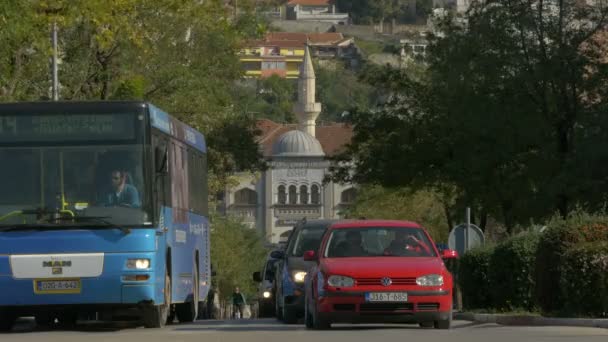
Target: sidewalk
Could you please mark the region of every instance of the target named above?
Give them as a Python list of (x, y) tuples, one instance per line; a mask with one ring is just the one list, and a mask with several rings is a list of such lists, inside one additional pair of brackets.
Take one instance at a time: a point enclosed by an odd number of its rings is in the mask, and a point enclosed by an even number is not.
[(521, 326), (561, 326), (584, 327), (592, 327), (608, 329), (608, 319), (594, 319), (572, 318), (554, 318), (530, 315), (487, 314), (481, 314), (462, 312), (464, 313), (456, 313), (456, 311), (452, 317), (456, 320), (463, 320), (484, 323), (493, 323), (502, 325)]

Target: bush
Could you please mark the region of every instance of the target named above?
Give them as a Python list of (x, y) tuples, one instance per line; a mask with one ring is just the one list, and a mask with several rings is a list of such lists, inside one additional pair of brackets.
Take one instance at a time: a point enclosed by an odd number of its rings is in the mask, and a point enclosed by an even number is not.
[(473, 249), (466, 253), (462, 256), (458, 267), (457, 280), (462, 292), (463, 308), (468, 310), (475, 309), (490, 308), (492, 305), (490, 294), (490, 287), (488, 275), (490, 264), (490, 259), (493, 252), (493, 247), (484, 247)]
[(535, 306), (534, 293), (534, 275), (535, 257), (539, 239), (539, 233), (527, 233), (511, 238), (497, 245), (490, 258), (490, 262), (488, 275), (490, 286), (490, 295), (495, 309), (502, 311), (510, 311), (522, 309), (526, 310), (533, 311)]
[(608, 216), (595, 215), (579, 212), (575, 212), (566, 219), (554, 219), (548, 225), (548, 229), (541, 236), (536, 256), (535, 273), (536, 291), (535, 295), (536, 301), (542, 312), (546, 314), (554, 314), (561, 311), (566, 298), (562, 297), (562, 292), (559, 286), (562, 272), (561, 266), (564, 262), (565, 253), (576, 245), (584, 242), (603, 241), (608, 241)]
[(598, 317), (608, 317), (608, 242), (595, 242), (591, 243), (580, 244), (569, 250), (564, 255), (560, 283), (561, 295), (564, 300), (564, 308), (563, 313), (569, 316)]

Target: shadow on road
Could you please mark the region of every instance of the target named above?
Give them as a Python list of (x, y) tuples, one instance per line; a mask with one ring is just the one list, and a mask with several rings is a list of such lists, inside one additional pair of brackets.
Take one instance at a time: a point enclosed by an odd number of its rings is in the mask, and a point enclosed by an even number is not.
[(16, 323), (12, 331), (8, 332), (0, 332), (0, 336), (6, 334), (24, 334), (29, 333), (52, 332), (63, 332), (67, 331), (82, 332), (116, 332), (125, 329), (134, 328), (140, 325), (136, 322), (92, 322), (80, 323), (72, 327), (66, 327), (44, 328), (38, 327), (33, 319), (19, 319)]
[[(285, 331), (299, 331), (306, 330), (303, 323), (289, 325), (278, 322), (272, 319), (259, 319), (257, 320), (241, 320), (207, 321), (199, 321), (194, 324), (186, 326), (176, 326), (171, 330), (178, 331), (210, 331), (233, 332), (262, 332)], [(330, 333), (334, 331), (373, 330), (400, 329), (422, 329), (415, 325), (344, 325), (340, 324), (332, 327), (332, 329), (324, 331)]]

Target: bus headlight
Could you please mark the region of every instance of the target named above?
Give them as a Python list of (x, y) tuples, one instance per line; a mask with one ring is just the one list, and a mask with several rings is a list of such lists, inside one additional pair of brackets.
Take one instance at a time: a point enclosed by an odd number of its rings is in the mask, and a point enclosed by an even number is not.
[(128, 259), (127, 264), (127, 268), (132, 269), (146, 269), (150, 268), (150, 259)]

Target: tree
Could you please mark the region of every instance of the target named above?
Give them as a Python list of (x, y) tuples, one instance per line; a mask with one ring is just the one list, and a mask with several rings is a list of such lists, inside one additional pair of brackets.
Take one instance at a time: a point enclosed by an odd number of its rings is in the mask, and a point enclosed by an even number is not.
[(428, 190), (414, 191), (406, 188), (388, 189), (377, 186), (366, 185), (362, 187), (357, 193), (357, 198), (354, 204), (345, 213), (347, 218), (355, 218), (364, 217), (371, 220), (375, 218), (388, 219), (407, 220), (414, 221), (422, 225), (437, 242), (447, 242), (449, 232), (451, 228), (446, 220), (445, 213), (438, 193)]
[(349, 13), (358, 24), (370, 24), (377, 22), (384, 23), (385, 20), (396, 19), (401, 19), (408, 16), (411, 6), (416, 6), (416, 1), (410, 0), (338, 0), (337, 4), (341, 11)]
[(255, 293), (256, 285), (252, 279), (252, 273), (261, 269), (268, 251), (263, 247), (263, 238), (256, 230), (250, 229), (245, 226), (236, 219), (229, 218), (215, 217), (213, 220), (213, 229), (211, 233), (211, 239), (213, 246), (211, 250), (211, 258), (215, 269), (219, 271), (214, 280), (214, 285), (219, 291), (223, 300), (227, 300), (232, 293), (233, 289), (238, 286), (248, 297), (252, 297)]
[(336, 63), (335, 68), (331, 68), (315, 66), (317, 81), (317, 99), (322, 105), (322, 112), (320, 116), (320, 120), (327, 121), (342, 121), (342, 113), (357, 109), (368, 109), (377, 95), (372, 87), (365, 83), (359, 80), (356, 73), (350, 70), (346, 69), (342, 63)]
[[(607, 52), (599, 40), (604, 35), (608, 10), (597, 3), (588, 5), (573, 1), (553, 2), (513, 0), (505, 2), (490, 1), (473, 5), (463, 25), (448, 18), (441, 26), (444, 37), (433, 37), (429, 51), (427, 75), (422, 79), (414, 79), (404, 71), (381, 68), (368, 73), (367, 81), (388, 93), (386, 102), (374, 112), (354, 112), (350, 119), (355, 125), (355, 135), (352, 146), (342, 160), (354, 159), (354, 180), (359, 183), (376, 182), (390, 187), (411, 186), (417, 189), (441, 184), (453, 189), (481, 212), (500, 218), (510, 231), (517, 223), (545, 217), (558, 209), (563, 216), (577, 203), (590, 208), (601, 207), (607, 187), (606, 173), (599, 165), (607, 160), (602, 151), (606, 140), (606, 119), (600, 114), (606, 110), (606, 82), (608, 75), (606, 60), (600, 57)], [(346, 172), (336, 172), (338, 178), (350, 178)]]
[[(234, 19), (220, 0), (205, 1), (191, 0), (48, 0), (28, 1), (4, 2), (0, 6), (0, 19), (10, 28), (0, 33), (5, 43), (0, 50), (0, 99), (4, 101), (49, 99), (50, 80), (49, 61), (50, 55), (49, 42), (50, 24), (56, 22), (59, 28), (60, 72), (60, 98), (64, 100), (120, 99), (150, 101), (187, 123), (204, 132), (209, 140), (218, 144), (209, 146), (210, 155), (214, 162), (209, 164), (215, 180), (224, 180), (230, 172), (259, 168), (261, 156), (255, 147), (255, 124), (235, 109), (232, 93), (234, 82), (240, 78), (242, 72), (236, 54), (242, 41), (260, 34), (257, 17), (246, 13)], [(227, 136), (244, 143), (240, 144), (222, 143)], [(243, 1), (244, 9), (248, 9), (247, 1)], [(244, 130), (239, 134), (233, 133), (238, 129)]]

